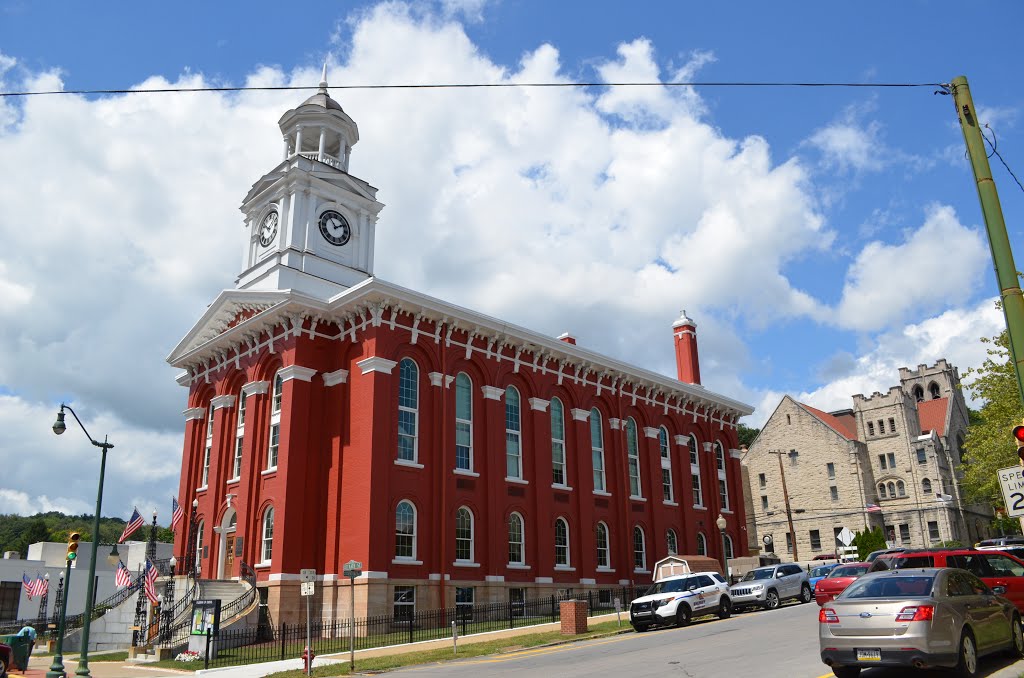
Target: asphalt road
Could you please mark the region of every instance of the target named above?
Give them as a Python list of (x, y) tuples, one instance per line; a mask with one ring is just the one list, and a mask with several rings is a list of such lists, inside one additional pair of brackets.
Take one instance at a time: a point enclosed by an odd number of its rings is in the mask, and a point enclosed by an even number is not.
[[(778, 610), (741, 613), (727, 620), (708, 618), (695, 621), (689, 627), (654, 630), (640, 634), (630, 633), (603, 639), (509, 652), (500, 655), (411, 667), (397, 671), (391, 675), (435, 676), (477, 678), (530, 675), (562, 678), (607, 675), (635, 678), (650, 676), (684, 676), (688, 678), (721, 678), (727, 676), (756, 676), (760, 678), (817, 678), (832, 675), (831, 670), (821, 662), (818, 653), (817, 624), (818, 606), (813, 603), (789, 604)], [(1021, 671), (1010, 658), (1000, 656), (983, 660), (980, 674), (991, 678), (1020, 675)], [(875, 668), (861, 673), (862, 678), (906, 678), (908, 671)], [(918, 678), (948, 678), (948, 671), (912, 672)]]

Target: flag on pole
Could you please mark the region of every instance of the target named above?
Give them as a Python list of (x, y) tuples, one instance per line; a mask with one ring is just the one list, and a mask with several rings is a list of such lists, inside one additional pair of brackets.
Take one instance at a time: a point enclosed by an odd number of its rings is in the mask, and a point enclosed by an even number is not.
[(118, 587), (127, 587), (132, 585), (132, 578), (130, 572), (121, 560), (118, 561), (118, 566), (115, 572), (115, 585)]
[(126, 538), (139, 529), (144, 526), (144, 521), (135, 506), (133, 513), (122, 534), (118, 540), (118, 543), (123, 542)]
[(866, 508), (867, 512), (876, 513), (881, 511), (881, 507), (876, 504), (867, 504), (865, 508)]
[(178, 523), (183, 519), (184, 513), (176, 498), (172, 496), (172, 516), (170, 529), (173, 531)]
[(144, 590), (147, 597), (152, 605), (157, 604), (158, 600), (155, 586), (158, 575), (157, 568), (147, 558), (146, 562)]
[(26, 573), (23, 572), (23, 588), (30, 600), (34, 595), (33, 586)]
[(31, 587), (33, 596), (40, 596), (46, 595), (48, 588), (48, 581), (42, 577), (37, 572), (37, 576)]

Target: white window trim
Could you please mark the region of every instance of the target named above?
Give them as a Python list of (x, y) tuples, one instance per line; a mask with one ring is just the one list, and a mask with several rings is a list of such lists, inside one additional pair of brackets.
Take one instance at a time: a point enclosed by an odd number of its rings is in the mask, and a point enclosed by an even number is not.
[(424, 465), (418, 462), (399, 459), (395, 459), (394, 462), (395, 465), (409, 468), (419, 469), (423, 469)]
[[(669, 493), (668, 497), (664, 497), (664, 482), (662, 482), (663, 494), (663, 500), (666, 505), (675, 506), (674, 481), (672, 470), (671, 453), (671, 440), (666, 428), (663, 426), (656, 429), (656, 436), (658, 440), (662, 471), (668, 471), (669, 481)], [(665, 446), (662, 449), (662, 433), (664, 437)]]
[[(419, 412), (420, 397), (419, 388), (420, 369), (417, 363), (410, 358), (406, 357), (398, 361), (399, 377), (399, 396), (397, 406), (397, 412), (408, 412), (412, 414), (414, 426), (412, 436), (412, 459), (407, 460), (398, 457), (399, 449), (395, 450), (396, 455), (395, 462), (401, 465), (418, 464), (419, 440), (419, 425), (420, 421)], [(412, 364), (415, 370), (415, 396), (416, 408), (401, 405), (401, 364), (407, 360)]]
[(593, 489), (594, 494), (610, 496), (607, 492), (607, 473), (603, 431), (602, 424), (602, 418), (599, 410), (593, 407), (590, 413), (592, 418), (595, 411), (598, 416), (591, 419), (591, 424), (596, 420), (601, 437), (601, 443), (598, 447), (594, 445), (593, 430), (591, 425), (591, 464), (592, 476), (594, 471), (593, 464), (594, 453), (599, 451), (601, 462), (600, 474), (601, 480), (601, 489)]
[[(261, 524), (260, 541), (259, 546), (261, 559), (259, 563), (268, 565), (272, 563), (274, 519), (277, 516), (273, 506), (265, 508), (261, 516)], [(267, 528), (267, 517), (268, 511), (271, 515), (270, 525), (271, 529), (270, 543), (271, 559), (266, 558)]]
[[(551, 428), (554, 428), (556, 409), (553, 404), (557, 401), (559, 405), (559, 410), (561, 420), (562, 438), (555, 438), (553, 429), (551, 432), (551, 458), (553, 472), (559, 464), (563, 481), (559, 482), (553, 480), (552, 487), (567, 487), (568, 471), (568, 466), (567, 451), (565, 439), (565, 408), (560, 399), (552, 398), (550, 402), (551, 422)], [(561, 451), (561, 462), (556, 463), (555, 458), (555, 453), (556, 445), (560, 445)]]
[[(514, 566), (519, 567), (525, 566), (526, 562), (526, 548), (525, 527), (526, 523), (524, 518), (518, 511), (514, 511), (509, 517), (517, 516), (519, 520), (520, 532), (520, 537), (521, 541), (518, 542), (522, 559), (519, 561), (510, 561), (506, 564), (510, 567)], [(509, 545), (512, 543), (509, 539)]]
[(554, 489), (571, 492), (573, 489), (571, 486), (562, 484), (552, 483), (550, 488)]
[[(627, 474), (631, 498), (635, 497), (643, 498), (642, 468), (640, 460), (639, 443), (639, 432), (635, 420), (628, 418), (623, 426), (623, 429), (626, 435), (627, 467)], [(634, 432), (635, 451), (630, 450), (629, 437), (630, 422)], [(632, 462), (635, 460), (636, 466), (636, 495), (633, 495), (633, 485)]]
[(456, 468), (451, 472), (455, 475), (471, 477), (480, 477), (480, 473), (462, 469)]
[(505, 397), (505, 419), (506, 427), (505, 431), (506, 435), (504, 448), (507, 474), (509, 453), (508, 450), (508, 434), (515, 434), (517, 443), (516, 445), (517, 451), (515, 456), (517, 463), (517, 472), (516, 476), (506, 476), (506, 481), (516, 482), (518, 480), (522, 480), (524, 475), (523, 453), (522, 430), (522, 396), (513, 386), (509, 386), (503, 393), (507, 394), (508, 390), (515, 390), (517, 397), (519, 414), (518, 415), (518, 430), (508, 429), (508, 396)]
[[(460, 372), (455, 379), (456, 388), (455, 391), (455, 400), (456, 448), (458, 447), (457, 442), (457, 432), (458, 424), (461, 423), (468, 425), (469, 441), (468, 445), (469, 461), (467, 469), (462, 469), (456, 466), (455, 470), (457, 474), (464, 475), (471, 474), (475, 476), (480, 475), (473, 472), (475, 465), (473, 439), (473, 383), (471, 377), (464, 372)], [(460, 419), (458, 416), (458, 377), (465, 376), (469, 383), (469, 419)]]
[(407, 499), (401, 499), (396, 506), (396, 512), (394, 526), (394, 531), (397, 542), (398, 531), (397, 518), (397, 509), (403, 504), (408, 504), (412, 510), (412, 533), (411, 538), (412, 552), (412, 556), (395, 556), (393, 562), (397, 562), (410, 563), (415, 560), (415, 564), (423, 564), (417, 560), (418, 554), (418, 510), (415, 504), (411, 501)]
[(459, 565), (479, 567), (475, 559), (475, 516), (472, 511), (468, 507), (462, 506), (456, 512), (456, 518), (455, 522), (456, 532), (456, 554), (458, 550), (458, 514), (464, 510), (468, 513), (470, 519), (469, 528), (469, 559), (455, 559), (455, 564)]
[(529, 485), (529, 481), (519, 478), (508, 477), (506, 476), (504, 480), (508, 483), (518, 484), (523, 485)]
[(555, 556), (557, 561), (557, 550), (559, 547), (557, 540), (557, 527), (558, 523), (562, 523), (565, 527), (565, 552), (566, 562), (563, 564), (555, 564), (553, 569), (571, 571), (575, 569), (571, 567), (571, 533), (568, 521), (560, 517), (556, 519), (555, 546)]

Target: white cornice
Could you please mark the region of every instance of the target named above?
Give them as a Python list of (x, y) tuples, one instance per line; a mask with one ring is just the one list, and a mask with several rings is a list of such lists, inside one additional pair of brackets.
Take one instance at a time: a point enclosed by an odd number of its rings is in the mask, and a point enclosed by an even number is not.
[(549, 406), (550, 401), (539, 398), (532, 397), (528, 400), (531, 407), (531, 409), (535, 411), (546, 412)]
[(620, 430), (622, 422), (619, 418), (609, 418), (608, 420), (610, 428), (613, 430)]
[(269, 388), (269, 381), (256, 381), (252, 382), (249, 382), (243, 385), (241, 389), (242, 394), (247, 397), (253, 395), (267, 393)]
[(689, 446), (689, 437), (682, 435), (674, 435), (674, 441), (677, 445), (688, 448)]
[(651, 438), (659, 438), (659, 429), (654, 427), (644, 427), (644, 433), (646, 437)]
[(314, 369), (296, 365), (291, 365), (281, 368), (278, 372), (283, 381), (288, 381), (293, 379), (306, 382), (311, 382), (312, 377), (318, 372)]
[(730, 449), (729, 454), (731, 458), (740, 459), (741, 457), (741, 453), (739, 449)]
[(211, 404), (214, 410), (229, 408), (233, 407), (236, 397), (230, 394), (217, 396), (211, 399)]
[(393, 361), (377, 356), (373, 356), (357, 362), (356, 364), (364, 375), (373, 372), (378, 372), (390, 375), (397, 362)]
[(326, 387), (332, 387), (336, 385), (346, 383), (349, 375), (349, 371), (344, 369), (340, 369), (335, 371), (323, 374), (322, 378)]
[(577, 408), (573, 408), (571, 411), (572, 419), (579, 421), (588, 421), (590, 415), (590, 411)]
[(197, 407), (195, 408), (188, 408), (182, 412), (186, 421), (194, 420), (199, 419), (203, 419), (206, 413), (206, 409)]
[(500, 401), (505, 392), (505, 389), (493, 386), (486, 385), (481, 387), (481, 390), (485, 399), (498, 400)]

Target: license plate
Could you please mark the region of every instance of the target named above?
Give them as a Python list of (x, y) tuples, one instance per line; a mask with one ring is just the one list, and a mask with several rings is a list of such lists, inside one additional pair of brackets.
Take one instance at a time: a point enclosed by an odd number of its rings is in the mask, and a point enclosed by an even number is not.
[(857, 661), (880, 661), (881, 659), (880, 649), (856, 649)]
[(649, 616), (653, 613), (649, 612), (637, 612), (633, 613), (634, 618), (635, 617), (644, 617)]

